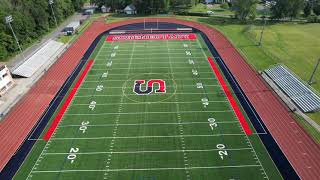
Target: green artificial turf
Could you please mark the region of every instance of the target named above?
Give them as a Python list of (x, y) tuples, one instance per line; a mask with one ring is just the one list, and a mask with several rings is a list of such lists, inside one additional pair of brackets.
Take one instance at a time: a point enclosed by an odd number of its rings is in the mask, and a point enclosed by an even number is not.
[[(14, 179), (99, 179), (132, 180), (166, 180), (195, 179), (200, 180), (223, 179), (265, 179), (266, 175), (270, 179), (282, 179), (279, 173), (256, 133), (246, 137), (231, 107), (207, 61), (207, 56), (212, 56), (199, 35), (196, 41), (164, 41), (106, 42), (103, 38), (93, 55), (94, 63), (64, 116), (57, 129), (55, 134), (48, 143), (39, 139)], [(149, 95), (138, 95), (133, 92), (134, 80), (148, 80), (150, 79), (161, 79), (166, 81), (166, 93), (153, 93)], [(211, 129), (207, 118), (215, 118), (218, 126)], [(205, 107), (202, 103), (201, 98), (209, 99), (209, 105)], [(196, 83), (202, 83), (204, 88), (197, 88)], [(193, 75), (192, 70), (197, 70), (198, 75)], [(251, 129), (255, 132), (249, 120), (247, 119)], [(192, 55), (187, 55), (186, 51), (190, 51)], [(194, 64), (188, 62), (193, 59)], [(107, 76), (102, 75), (107, 72)]]

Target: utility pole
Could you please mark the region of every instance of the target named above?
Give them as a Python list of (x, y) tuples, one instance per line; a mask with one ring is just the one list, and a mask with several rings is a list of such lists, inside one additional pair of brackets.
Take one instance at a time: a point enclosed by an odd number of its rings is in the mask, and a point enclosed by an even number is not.
[(264, 5), (265, 5), (265, 13), (264, 22), (260, 36), (259, 44), (257, 45), (261, 46), (262, 44), (262, 40), (265, 28), (267, 21), (267, 10), (269, 10), (271, 5), (273, 6), (277, 4), (276, 3), (275, 1), (268, 2), (270, 1), (266, 1)]
[(316, 64), (312, 74), (308, 82), (309, 86), (310, 85), (316, 82), (314, 79), (314, 75), (315, 75), (320, 63), (320, 58), (319, 58)]
[(58, 28), (57, 20), (56, 19), (52, 5), (53, 4), (54, 4), (53, 0), (49, 0), (48, 2), (51, 8), (52, 12), (55, 22), (56, 28)]
[(12, 15), (8, 15), (10, 16), (6, 16), (5, 19), (6, 22), (9, 26), (11, 30), (17, 44), (22, 56), (23, 56), (24, 61), (25, 60), (25, 56), (24, 55), (18, 39), (15, 33), (14, 32), (14, 31), (11, 25), (11, 22), (13, 22), (13, 18)]

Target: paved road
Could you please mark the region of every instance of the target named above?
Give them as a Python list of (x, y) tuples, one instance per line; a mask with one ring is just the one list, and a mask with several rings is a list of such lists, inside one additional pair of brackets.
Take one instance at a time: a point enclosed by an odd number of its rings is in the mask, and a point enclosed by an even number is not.
[(16, 55), (16, 56), (9, 60), (9, 61), (7, 64), (8, 67), (11, 71), (19, 65), (23, 63), (24, 61), (30, 57), (35, 53), (49, 40), (57, 38), (64, 27), (72, 21), (76, 21), (87, 18), (87, 15), (83, 15), (79, 13), (77, 13), (70, 17), (61, 24), (60, 25), (56, 30), (50, 33), (40, 40), (29, 47), (23, 51), (23, 53), (26, 59), (23, 58), (21, 54)]

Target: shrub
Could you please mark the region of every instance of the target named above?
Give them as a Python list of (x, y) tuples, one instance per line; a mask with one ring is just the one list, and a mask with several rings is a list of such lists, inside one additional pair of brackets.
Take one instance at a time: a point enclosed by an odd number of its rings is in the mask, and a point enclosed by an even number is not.
[(229, 4), (227, 3), (223, 3), (220, 7), (224, 9), (229, 9)]
[(307, 22), (310, 23), (319, 23), (320, 21), (320, 17), (319, 17), (315, 15), (311, 15), (307, 17)]

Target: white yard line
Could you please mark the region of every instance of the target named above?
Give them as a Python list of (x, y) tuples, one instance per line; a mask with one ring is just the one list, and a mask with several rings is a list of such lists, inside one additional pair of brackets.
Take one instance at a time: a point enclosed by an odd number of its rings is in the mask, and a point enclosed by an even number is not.
[[(126, 57), (122, 57), (124, 58), (117, 57), (118, 62), (119, 61), (123, 61), (122, 60), (124, 61), (129, 59)], [(153, 58), (148, 58), (149, 59), (153, 60), (151, 59), (157, 60), (162, 59), (162, 57), (157, 57)], [(147, 59), (145, 58), (131, 58), (134, 60), (142, 60)], [(183, 59), (187, 58), (184, 56), (182, 57), (174, 57), (174, 59)], [(97, 58), (97, 62), (101, 61), (105, 60), (104, 61), (106, 60), (101, 58)], [(204, 58), (202, 57), (192, 57), (195, 58)]]
[[(99, 152), (87, 152), (77, 153), (77, 155), (81, 155), (80, 154), (84, 155), (88, 155), (105, 154), (136, 154), (155, 153), (172, 153), (191, 152), (206, 152), (217, 151), (221, 149), (187, 149), (183, 150), (177, 149), (179, 150), (153, 150), (135, 151), (117, 151)], [(226, 149), (224, 150), (233, 151), (244, 151), (251, 150), (251, 148), (232, 148), (230, 149)], [(60, 152), (62, 153), (56, 152), (52, 152), (50, 153), (45, 153), (42, 155), (66, 155), (70, 153), (68, 152)]]
[[(173, 168), (175, 167), (170, 167), (168, 168), (145, 168), (133, 169), (135, 168), (129, 169), (110, 169), (107, 171), (111, 172), (136, 171), (155, 171), (174, 170), (183, 170), (187, 169), (184, 167), (179, 167)], [(221, 166), (206, 166), (192, 167), (192, 166), (187, 168), (189, 170), (198, 169), (216, 169), (235, 168), (243, 168), (254, 167), (258, 167), (257, 165), (253, 165), (248, 164), (244, 165), (239, 165)], [(38, 171), (34, 171), (34, 173), (63, 173), (82, 172), (104, 172), (107, 170), (99, 169), (101, 170), (93, 169), (77, 169), (79, 170), (74, 169), (72, 170), (61, 170), (53, 171), (48, 170)]]
[[(66, 116), (82, 116), (87, 115), (91, 116), (102, 115), (109, 115), (116, 114), (114, 115), (123, 114), (129, 115), (140, 114), (175, 114), (178, 112), (171, 112), (173, 111), (167, 112), (147, 112), (143, 111), (145, 112), (132, 112), (112, 113), (90, 113), (86, 114), (82, 113), (70, 113), (63, 115)], [(184, 113), (182, 114), (189, 113), (220, 113), (233, 112), (233, 110), (224, 110), (222, 111), (179, 111), (179, 113)]]
[(138, 139), (155, 138), (170, 138), (193, 137), (211, 137), (228, 136), (243, 136), (243, 134), (209, 134), (197, 135), (193, 134), (191, 135), (176, 135), (158, 136), (125, 136), (109, 137), (111, 136), (103, 137), (82, 137), (84, 138), (76, 137), (72, 137), (68, 138), (68, 137), (55, 138), (51, 138), (51, 141), (58, 140), (74, 140), (72, 139), (81, 140), (89, 140), (106, 139), (111, 139), (115, 138), (116, 139)]
[[(177, 104), (175, 103), (182, 104), (186, 104), (199, 103), (203, 103), (200, 100), (198, 101), (194, 101), (182, 102), (184, 101), (176, 102), (165, 102), (167, 101), (159, 102), (137, 102), (127, 103), (123, 103), (121, 104), (130, 105), (142, 105), (149, 104), (147, 105), (158, 104)], [(98, 103), (95, 105), (106, 105), (104, 106), (113, 105), (117, 105), (120, 103)], [(229, 101), (224, 100), (220, 100), (222, 101), (209, 101), (209, 103), (225, 103)], [(73, 104), (73, 106), (88, 106), (88, 103), (84, 104)]]
[[(142, 74), (153, 74), (157, 75), (157, 74), (161, 75), (165, 75), (178, 74), (180, 75), (183, 74), (181, 75), (186, 74), (190, 74), (190, 72), (183, 72), (173, 73), (169, 72), (161, 73), (151, 73), (147, 72), (149, 73), (139, 73)], [(123, 74), (112, 73), (114, 74), (109, 74), (109, 76), (114, 76), (112, 75), (117, 76), (123, 76)], [(86, 76), (101, 76), (101, 74), (89, 74)], [(200, 72), (203, 74), (212, 74), (212, 71), (207, 71), (209, 72)]]
[[(208, 122), (182, 122), (180, 123), (129, 123), (123, 124), (119, 123), (118, 126), (147, 126), (164, 125), (176, 125), (180, 124), (184, 125), (195, 124), (208, 124)], [(114, 126), (114, 124), (100, 124), (92, 125), (94, 124), (90, 124), (86, 126), (89, 127), (95, 127)], [(220, 121), (216, 123), (219, 124), (225, 124), (234, 123), (238, 123), (238, 121)], [(78, 124), (76, 125), (61, 125), (60, 128), (65, 127), (78, 127), (82, 126)]]

